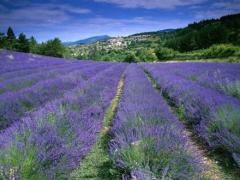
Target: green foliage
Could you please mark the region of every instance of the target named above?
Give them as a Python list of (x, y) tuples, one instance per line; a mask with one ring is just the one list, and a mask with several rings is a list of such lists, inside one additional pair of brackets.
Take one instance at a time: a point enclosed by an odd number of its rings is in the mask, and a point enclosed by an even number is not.
[(7, 31), (7, 39), (11, 41), (13, 41), (17, 38), (16, 37), (14, 33), (12, 28), (10, 26)]
[(128, 62), (129, 63), (135, 62), (137, 59), (136, 55), (133, 53), (131, 52), (127, 54), (124, 60), (124, 62)]
[(141, 48), (137, 50), (136, 54), (138, 58), (140, 61), (149, 62), (156, 61), (158, 58), (155, 53), (154, 49), (148, 48)]
[(31, 36), (29, 40), (30, 52), (35, 53), (37, 53), (38, 47), (38, 45), (36, 40), (32, 35), (32, 38)]
[(0, 33), (0, 48), (7, 48), (9, 43), (8, 42), (7, 38), (4, 33)]
[(240, 58), (239, 54), (240, 48), (239, 46), (237, 46), (230, 44), (216, 44), (218, 45), (214, 45), (206, 49), (192, 51), (186, 52), (182, 52), (182, 53), (177, 51), (171, 50), (165, 53), (166, 54), (165, 59), (166, 60), (170, 59), (187, 60), (209, 59), (214, 59), (218, 58), (220, 62), (221, 58), (222, 59), (225, 61), (232, 62), (239, 62)]
[(12, 28), (10, 26), (7, 31), (6, 42), (6, 49), (11, 50), (15, 50), (16, 48), (16, 43), (17, 43), (15, 34), (14, 33)]
[(120, 152), (118, 152), (118, 156), (121, 156), (120, 160), (121, 159), (125, 162), (126, 162), (127, 167), (129, 170), (137, 168), (148, 168), (149, 166), (149, 161), (150, 157), (146, 157), (150, 154), (144, 152), (147, 150), (143, 147), (148, 147), (151, 145), (148, 143), (143, 142), (145, 141), (140, 141), (128, 146), (123, 149), (122, 148)]
[[(222, 17), (221, 19), (211, 20), (207, 20), (199, 22), (200, 23), (195, 23), (188, 25), (188, 27), (181, 29), (176, 30), (178, 31), (172, 32), (167, 34), (165, 40), (165, 46), (181, 52), (193, 51), (194, 50), (200, 49), (207, 48), (215, 44), (227, 43), (231, 43), (236, 45), (240, 43), (239, 36), (239, 30), (240, 26), (239, 24), (240, 18), (240, 14), (235, 14), (237, 15), (233, 15)], [(234, 22), (236, 23), (231, 23)]]
[(172, 59), (176, 56), (176, 52), (172, 49), (163, 47), (160, 47), (157, 51), (156, 49), (156, 54), (158, 58), (158, 60), (161, 60), (159, 61), (164, 60)]
[(240, 47), (234, 46), (230, 44), (217, 44), (219, 45), (214, 45), (204, 51), (203, 56), (206, 58), (222, 58), (231, 56), (235, 56), (240, 50)]
[(24, 52), (30, 52), (43, 55), (58, 57), (66, 57), (70, 58), (72, 57), (70, 54), (69, 50), (67, 50), (61, 42), (60, 39), (56, 38), (52, 40), (47, 41), (46, 43), (38, 44), (34, 37), (31, 37), (29, 40), (24, 33), (20, 33), (17, 39), (12, 28), (10, 26), (7, 31), (6, 37), (4, 33), (0, 33), (0, 48), (17, 51)]
[(18, 51), (23, 52), (30, 52), (30, 44), (28, 40), (24, 34), (22, 33), (21, 32), (18, 38), (18, 39), (17, 43), (18, 41), (17, 49)]
[(49, 40), (45, 43), (41, 43), (43, 44), (39, 45), (39, 54), (45, 55), (47, 56), (60, 57), (64, 57), (65, 48), (63, 44), (62, 44), (60, 39), (56, 38), (52, 40)]
[[(0, 155), (0, 164), (4, 166), (5, 167), (9, 167), (8, 169), (4, 169), (6, 176), (14, 178), (17, 175), (21, 176), (18, 178), (23, 179), (34, 179), (39, 180), (45, 177), (40, 171), (39, 167), (37, 167), (37, 155), (36, 148), (28, 142), (30, 135), (31, 137), (31, 133), (30, 131), (26, 131), (21, 134), (21, 135), (14, 137), (18, 140), (17, 141), (22, 143), (21, 145), (25, 147), (23, 148), (19, 147), (20, 145), (21, 144), (13, 142), (12, 145), (7, 148), (1, 150)], [(1, 177), (1, 172), (0, 174), (0, 179)]]
[(30, 45), (29, 41), (26, 37), (25, 34), (21, 33), (20, 33), (18, 38), (17, 39), (12, 28), (10, 26), (7, 31), (7, 36), (6, 36), (2, 33), (0, 33), (0, 48), (4, 48), (9, 50), (13, 50), (23, 52), (30, 52)]

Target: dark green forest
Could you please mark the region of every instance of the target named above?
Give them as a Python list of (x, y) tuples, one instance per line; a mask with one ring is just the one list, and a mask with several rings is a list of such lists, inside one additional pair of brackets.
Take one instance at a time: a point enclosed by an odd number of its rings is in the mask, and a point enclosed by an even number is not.
[(181, 52), (184, 52), (196, 50), (208, 48), (215, 44), (230, 43), (234, 45), (240, 45), (240, 14), (236, 14), (234, 15), (230, 15), (222, 17), (219, 19), (215, 19), (202, 21), (198, 23), (189, 24), (186, 28), (176, 30), (175, 32), (168, 33), (164, 35), (165, 41), (165, 46)]
[[(239, 62), (240, 56), (240, 14), (226, 15), (218, 19), (203, 20), (203, 21), (193, 23), (184, 28), (166, 31), (147, 32), (136, 34), (122, 38), (127, 42), (127, 46), (120, 48), (111, 47), (107, 49), (104, 47), (107, 42), (99, 42), (86, 45), (82, 45), (69, 47), (65, 47), (58, 38), (41, 43), (37, 43), (34, 37), (27, 38), (22, 32), (18, 37), (16, 37), (11, 27), (9, 27), (5, 36), (4, 32), (0, 34), (0, 48), (5, 49), (26, 52), (58, 57), (64, 57), (82, 59), (86, 59), (110, 61), (141, 62), (152, 62), (170, 60), (187, 60), (210, 59), (219, 59), (224, 61)], [(130, 41), (134, 37), (140, 37), (143, 36), (148, 36), (144, 41)]]

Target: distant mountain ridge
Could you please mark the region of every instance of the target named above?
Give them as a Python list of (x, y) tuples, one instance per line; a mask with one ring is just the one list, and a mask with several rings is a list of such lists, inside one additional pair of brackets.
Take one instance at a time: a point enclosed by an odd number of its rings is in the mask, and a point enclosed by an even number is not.
[[(113, 37), (111, 37), (107, 35), (103, 35), (99, 36), (95, 36), (80, 40), (71, 42), (64, 42), (63, 44), (66, 46), (71, 46), (84, 45), (97, 42), (98, 41), (106, 41), (112, 38)], [(145, 35), (150, 35), (157, 34), (172, 32), (176, 31), (176, 29), (163, 29), (163, 30), (148, 32), (143, 32), (130, 35), (128, 37), (134, 36)]]
[(110, 36), (106, 35), (103, 35), (99, 36), (95, 36), (80, 40), (72, 42), (64, 42), (63, 44), (67, 46), (72, 46), (76, 45), (87, 44), (94, 43), (98, 41), (105, 41), (111, 38)]

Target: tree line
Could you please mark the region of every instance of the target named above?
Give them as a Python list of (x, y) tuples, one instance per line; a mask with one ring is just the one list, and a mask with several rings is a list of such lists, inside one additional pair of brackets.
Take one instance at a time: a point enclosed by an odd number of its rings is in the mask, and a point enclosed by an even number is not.
[(64, 57), (66, 53), (66, 50), (64, 46), (59, 38), (55, 38), (46, 42), (38, 43), (34, 37), (32, 36), (28, 39), (24, 33), (20, 33), (18, 37), (15, 34), (12, 28), (10, 26), (7, 30), (6, 35), (4, 33), (0, 33), (0, 49), (4, 49), (16, 51), (29, 53), (30, 52), (35, 54), (39, 54), (48, 56), (59, 57)]
[(230, 15), (224, 16), (219, 19), (206, 20), (196, 23), (190, 24), (185, 28), (176, 30), (176, 31), (164, 34), (165, 38), (164, 46), (168, 47), (181, 52), (193, 51), (194, 50), (205, 49), (215, 44), (219, 44), (228, 43), (239, 46), (240, 44), (240, 14)]

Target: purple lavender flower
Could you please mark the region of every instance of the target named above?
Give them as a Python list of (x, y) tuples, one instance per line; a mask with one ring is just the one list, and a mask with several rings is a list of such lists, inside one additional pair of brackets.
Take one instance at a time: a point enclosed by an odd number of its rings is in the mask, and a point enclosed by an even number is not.
[[(117, 166), (126, 172), (123, 178), (128, 178), (132, 176), (138, 176), (137, 179), (152, 178), (170, 178), (174, 179), (181, 178), (193, 178), (200, 170), (200, 166), (197, 165), (197, 157), (188, 151), (187, 138), (184, 134), (183, 126), (171, 112), (168, 106), (161, 96), (155, 91), (150, 83), (145, 76), (143, 71), (136, 65), (131, 65), (126, 72), (123, 93), (116, 117), (113, 123), (111, 134), (113, 137), (109, 144), (111, 156)], [(135, 171), (141, 169), (141, 171)]]

